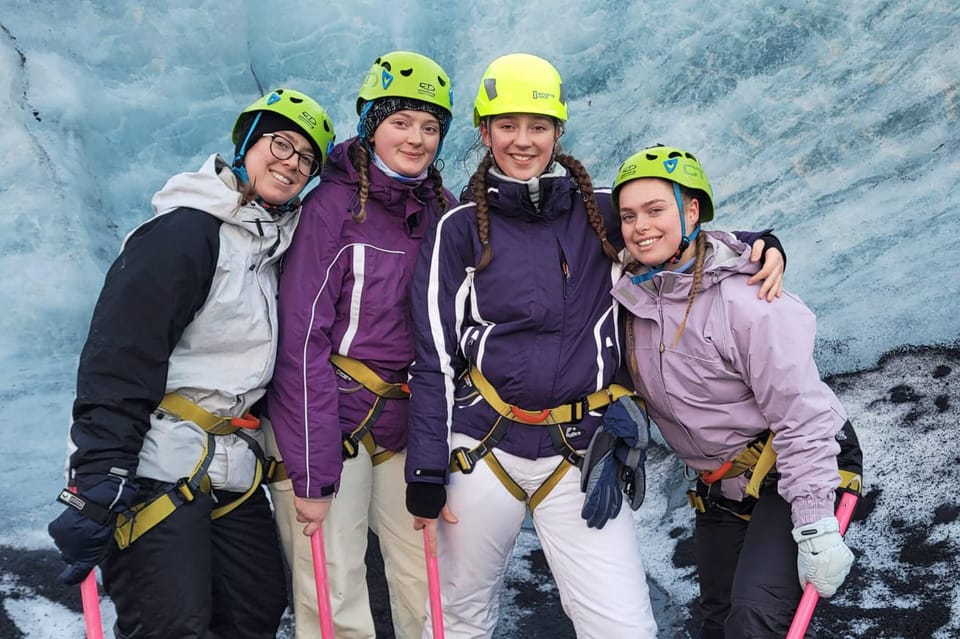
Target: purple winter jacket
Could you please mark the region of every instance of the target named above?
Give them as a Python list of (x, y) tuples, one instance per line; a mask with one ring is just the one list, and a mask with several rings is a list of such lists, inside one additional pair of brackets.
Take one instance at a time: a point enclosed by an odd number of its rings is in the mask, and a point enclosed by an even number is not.
[[(323, 171), (320, 184), (306, 196), (298, 229), (283, 262), (279, 293), (280, 336), (276, 367), (268, 396), (268, 409), (279, 448), (297, 496), (314, 498), (328, 495), (339, 488), (342, 434), (353, 431), (372, 406), (374, 394), (337, 376), (328, 358), (332, 352), (363, 361), (387, 382), (404, 382), (414, 355), (409, 291), (418, 249), (426, 229), (443, 210), (430, 179), (419, 185), (408, 185), (390, 177), (372, 164), (368, 168), (370, 183), (365, 222), (358, 223), (351, 217), (359, 208), (359, 175), (347, 157), (355, 138), (335, 146)], [(377, 444), (391, 451), (406, 447), (408, 400), (388, 400), (372, 431)], [(447, 208), (457, 201), (447, 190)]]
[[(506, 402), (531, 410), (550, 408), (583, 399), (589, 393), (609, 386), (621, 363), (617, 318), (610, 292), (620, 270), (604, 253), (598, 237), (588, 221), (585, 205), (573, 179), (567, 175), (540, 176), (540, 210), (532, 203), (527, 186), (487, 176), (492, 261), (483, 272), (474, 272), (481, 254), (474, 203), (468, 202), (445, 214), (424, 240), (412, 290), (417, 359), (411, 368), (411, 409), (406, 471), (407, 481), (445, 482), (449, 457), (448, 438), (450, 430), (482, 439), (498, 416), (461, 377), (470, 364), (478, 367)], [(513, 454), (532, 459), (556, 454), (546, 427), (513, 423), (497, 447)], [(572, 446), (584, 449), (601, 419), (598, 412), (565, 429)], [(608, 194), (597, 196), (606, 219), (612, 219)]]
[[(749, 261), (749, 247), (723, 232), (706, 232), (709, 246), (701, 285), (678, 343), (672, 346), (687, 306), (693, 279), (692, 273), (663, 271), (639, 286), (626, 274), (615, 287), (612, 294), (631, 314), (637, 374), (633, 377), (636, 390), (646, 399), (648, 411), (668, 444), (682, 461), (697, 471), (712, 471), (744, 450), (748, 444), (769, 429), (774, 432), (780, 493), (792, 506), (794, 525), (803, 525), (833, 515), (834, 491), (839, 481), (837, 461), (839, 446), (835, 438), (848, 416), (831, 389), (822, 381), (813, 358), (816, 318), (800, 299), (787, 293), (771, 304), (757, 298), (756, 291), (745, 282), (759, 268)], [(723, 495), (738, 500), (743, 497), (744, 477), (722, 481)]]

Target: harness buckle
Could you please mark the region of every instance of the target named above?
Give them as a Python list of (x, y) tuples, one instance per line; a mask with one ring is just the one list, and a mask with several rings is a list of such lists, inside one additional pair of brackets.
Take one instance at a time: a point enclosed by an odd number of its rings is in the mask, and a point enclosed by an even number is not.
[(527, 411), (516, 406), (511, 405), (510, 410), (512, 417), (517, 421), (528, 424), (533, 425), (541, 424), (549, 418), (552, 410), (548, 408), (537, 412), (531, 411)]
[(469, 449), (465, 447), (459, 447), (451, 451), (451, 461), (458, 467), (460, 471), (466, 474), (472, 473), (475, 467), (475, 462)]
[(187, 478), (180, 478), (176, 483), (174, 487), (175, 489), (183, 499), (185, 503), (193, 502), (196, 497), (194, 489)]
[(343, 451), (343, 459), (352, 459), (358, 456), (360, 441), (353, 435), (344, 434), (342, 443)]
[(235, 427), (252, 430), (260, 429), (261, 422), (259, 418), (249, 413), (248, 413), (240, 417), (235, 417), (230, 419), (230, 424)]
[[(584, 417), (589, 411), (589, 401), (585, 398), (575, 402), (571, 402), (570, 406), (571, 412), (571, 419), (570, 423), (576, 424), (582, 421)], [(608, 387), (606, 391), (612, 402), (613, 400), (613, 396)]]
[(721, 465), (720, 467), (713, 471), (705, 471), (700, 474), (700, 478), (703, 483), (707, 485), (710, 485), (722, 479), (733, 466), (733, 460), (728, 460)]

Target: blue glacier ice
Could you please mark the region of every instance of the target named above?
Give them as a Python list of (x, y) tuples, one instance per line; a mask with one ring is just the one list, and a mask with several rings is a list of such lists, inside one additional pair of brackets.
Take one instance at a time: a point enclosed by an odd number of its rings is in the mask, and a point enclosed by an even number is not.
[(775, 227), (788, 251), (787, 287), (801, 296), (819, 315), (818, 360), (824, 374), (872, 369), (887, 352), (912, 345), (957, 346), (960, 333), (960, 7), (952, 0), (834, 2), (829, 0), (622, 2), (618, 0), (437, 1), (215, 2), (207, 0), (119, 1), (0, 0), (0, 300), (0, 439), (7, 463), (0, 470), (0, 546), (49, 548), (44, 527), (56, 509), (51, 500), (60, 486), (76, 363), (99, 286), (124, 234), (149, 214), (149, 198), (175, 171), (194, 170), (211, 151), (230, 152), (229, 133), (237, 112), (272, 87), (289, 85), (314, 95), (332, 114), (340, 141), (354, 134), (358, 83), (376, 54), (395, 49), (414, 49), (438, 59), (455, 81), (455, 120), (443, 152), (445, 181), (456, 192), (476, 165), (471, 105), (482, 70), (497, 55), (522, 50), (546, 57), (558, 67), (570, 91), (570, 119), (563, 146), (586, 164), (598, 184), (609, 184), (620, 160), (647, 144), (661, 142), (695, 150), (710, 175), (719, 206), (715, 226), (738, 229)]

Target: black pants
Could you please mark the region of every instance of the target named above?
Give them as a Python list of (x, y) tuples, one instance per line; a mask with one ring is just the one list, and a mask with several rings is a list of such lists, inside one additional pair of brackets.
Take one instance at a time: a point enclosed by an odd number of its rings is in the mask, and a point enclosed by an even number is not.
[[(274, 521), (262, 487), (232, 512), (213, 521), (210, 516), (213, 502), (209, 496), (200, 494), (195, 501), (183, 506), (124, 550), (112, 546), (102, 566), (104, 585), (117, 610), (116, 639), (274, 639), (287, 602), (286, 582), (281, 551)], [(217, 497), (222, 505), (236, 498), (238, 494), (219, 491)]]
[(802, 595), (797, 568), (797, 547), (791, 536), (792, 524), (790, 505), (778, 495), (775, 484), (763, 488), (748, 522), (725, 510), (715, 507), (697, 515), (694, 535), (696, 558), (701, 594), (698, 604), (699, 617), (703, 620), (702, 639), (783, 638), (787, 633)]

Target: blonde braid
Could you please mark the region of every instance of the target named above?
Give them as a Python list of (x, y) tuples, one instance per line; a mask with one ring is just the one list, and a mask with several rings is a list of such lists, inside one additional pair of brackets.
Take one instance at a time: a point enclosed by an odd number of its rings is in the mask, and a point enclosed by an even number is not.
[(670, 348), (676, 347), (683, 332), (693, 304), (701, 285), (702, 281), (706, 250), (706, 239), (705, 235), (702, 231), (696, 238), (696, 258), (692, 288), (683, 319), (678, 328)]
[(556, 161), (569, 170), (577, 183), (583, 197), (589, 222), (600, 240), (604, 252), (614, 263), (619, 263), (619, 258), (616, 250), (608, 240), (605, 225), (596, 202), (592, 181), (585, 167), (571, 155), (558, 152), (555, 156)]
[(488, 171), (493, 164), (493, 154), (488, 150), (470, 180), (473, 192), (476, 209), (476, 217), (479, 237), (482, 247), (481, 259), (475, 268), (477, 272), (484, 270), (489, 264), (492, 259), (492, 249), (490, 244), (489, 213), (486, 198), (486, 176)]

